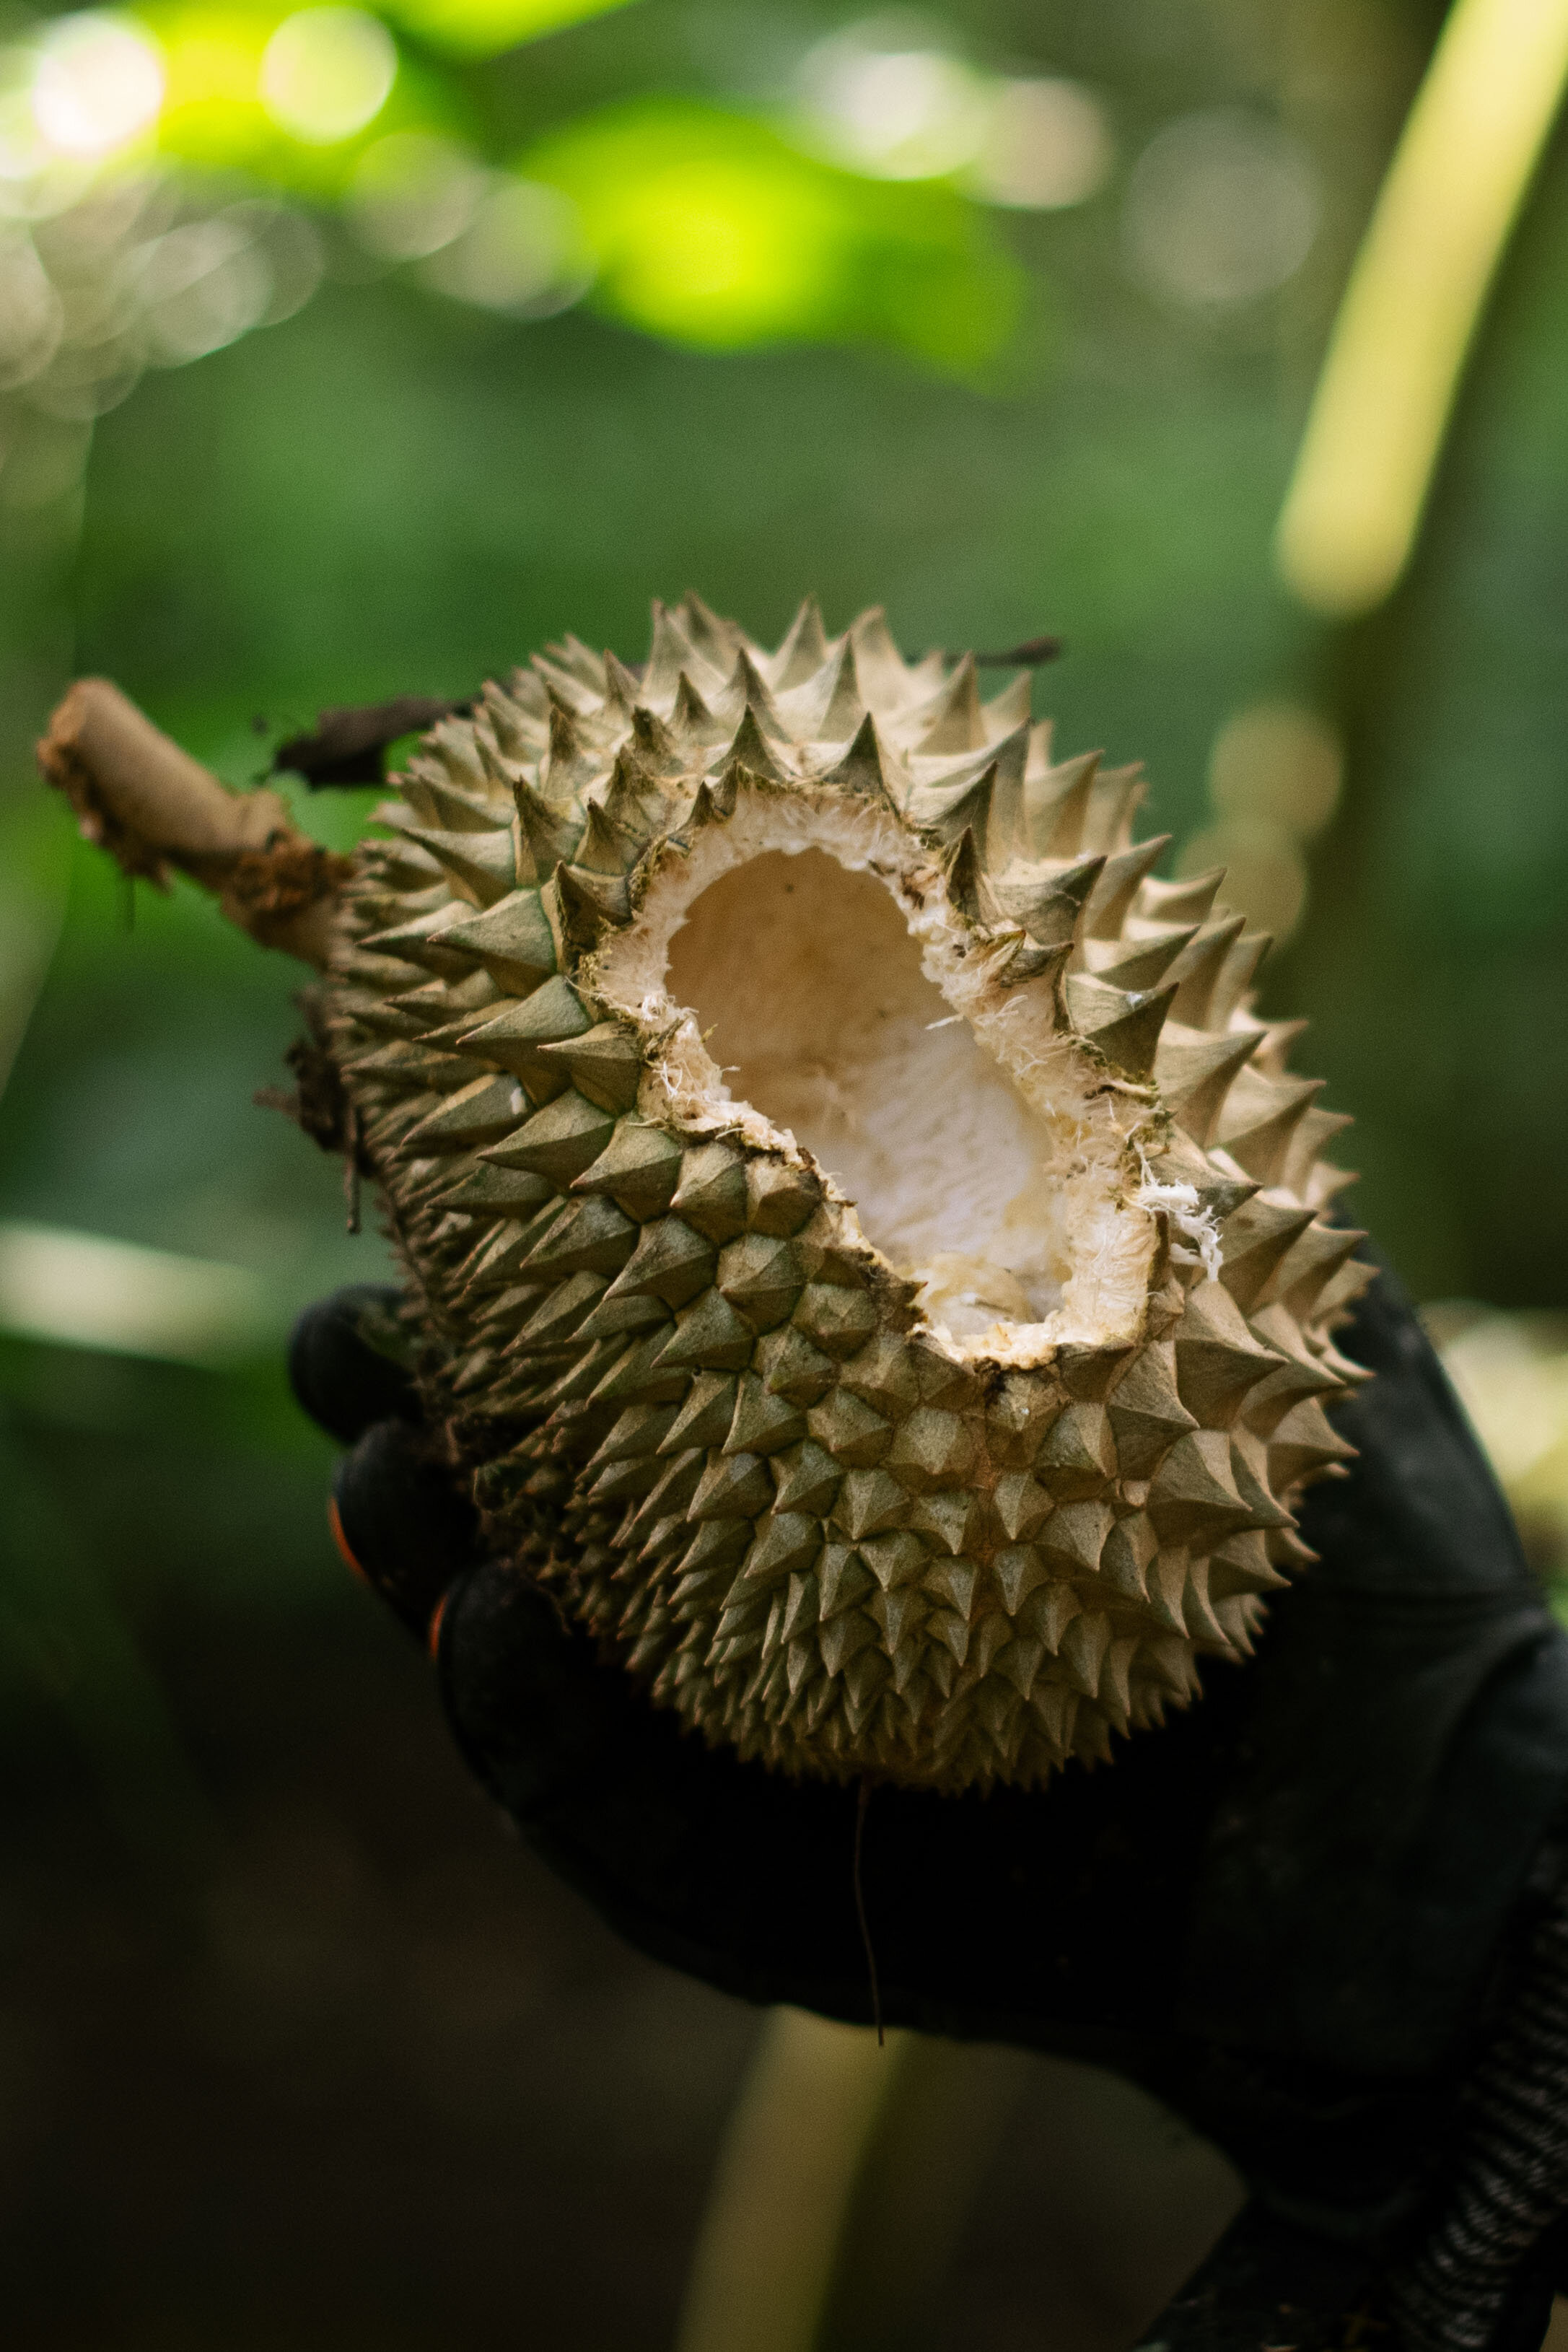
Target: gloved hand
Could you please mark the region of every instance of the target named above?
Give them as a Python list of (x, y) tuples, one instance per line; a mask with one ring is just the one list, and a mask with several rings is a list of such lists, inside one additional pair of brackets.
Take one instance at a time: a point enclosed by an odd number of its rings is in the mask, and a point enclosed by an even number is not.
[(483, 1557), (476, 1517), (422, 1431), (415, 1389), (388, 1351), (394, 1294), (346, 1291), (308, 1313), (295, 1333), (290, 1369), (301, 1403), (350, 1448), (334, 1479), (334, 1520), (348, 1557), (432, 1648), (451, 1726), (473, 1769), (553, 1865), (641, 1948), (742, 1997), (1041, 2049), (1112, 2066), (1148, 2087), (1227, 2150), (1254, 2190), (1249, 2210), (1154, 2331), (1167, 2347), (1278, 2342), (1285, 2305), (1292, 2346), (1337, 2345), (1353, 2305), (1389, 2316), (1413, 2352), (1532, 2352), (1545, 2329), (1568, 2184), (1568, 1914), (1558, 1822), (1568, 1790), (1568, 1639), (1555, 1627), (1489, 1470), (1408, 1304), (1385, 1273), (1339, 1343), (1378, 1375), (1337, 1418), (1361, 1454), (1348, 1476), (1308, 1494), (1301, 1530), (1321, 1561), (1276, 1601), (1253, 1661), (1204, 1665), (1204, 1698), (1161, 1730), (1138, 1732), (1106, 1769), (1068, 1769), (1044, 1791), (956, 1796), (791, 1782), (703, 1744), (645, 1698), (508, 1563)]

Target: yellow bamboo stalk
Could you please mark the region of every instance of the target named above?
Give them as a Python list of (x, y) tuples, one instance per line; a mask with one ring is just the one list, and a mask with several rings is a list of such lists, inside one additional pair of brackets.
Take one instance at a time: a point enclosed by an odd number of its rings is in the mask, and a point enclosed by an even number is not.
[(1447, 21), (1387, 173), (1342, 301), (1280, 522), (1275, 552), (1282, 578), (1304, 604), (1343, 618), (1375, 607), (1396, 585), (1412, 550), (1465, 360), (1493, 276), (1555, 115), (1568, 72), (1568, 0), (1458, 0)]
[(811, 2352), (830, 2290), (851, 2197), (875, 2122), (916, 2037), (890, 2030), (881, 2049), (873, 2033), (788, 2008), (771, 2014), (731, 2122), (695, 2252), (675, 2352)]

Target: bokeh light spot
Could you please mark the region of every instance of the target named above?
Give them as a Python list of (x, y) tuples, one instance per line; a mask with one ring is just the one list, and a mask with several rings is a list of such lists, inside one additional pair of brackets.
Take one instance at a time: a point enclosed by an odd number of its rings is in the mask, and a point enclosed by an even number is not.
[(409, 260), (429, 256), (449, 245), (469, 226), (486, 190), (489, 175), (472, 151), (451, 140), (431, 132), (397, 131), (375, 141), (358, 161), (346, 191), (346, 210), (356, 234), (368, 248), (390, 260)]
[(1178, 876), (1195, 876), (1222, 866), (1226, 875), (1219, 892), (1220, 902), (1246, 915), (1249, 927), (1267, 932), (1278, 943), (1284, 943), (1299, 927), (1307, 906), (1308, 880), (1305, 864), (1296, 842), (1283, 827), (1266, 817), (1249, 816), (1224, 820), (1187, 839), (1176, 865)]
[(104, 156), (146, 130), (156, 117), (163, 96), (164, 78), (160, 54), (146, 33), (109, 16), (86, 12), (63, 17), (51, 26), (40, 44), (32, 107), (43, 138), (61, 154), (89, 157)]
[(1218, 733), (1210, 757), (1209, 796), (1216, 812), (1224, 819), (1266, 818), (1302, 841), (1312, 838), (1329, 822), (1338, 805), (1344, 758), (1337, 731), (1320, 713), (1293, 703), (1277, 701), (1255, 705), (1233, 714)]
[(36, 54), (19, 44), (0, 48), (0, 212), (11, 213), (25, 208), (28, 184), (43, 173), (57, 153), (47, 142), (35, 110)]
[(176, 366), (221, 349), (260, 322), (271, 299), (274, 283), (266, 254), (240, 224), (219, 217), (181, 225), (155, 241), (146, 251), (140, 274), (140, 291), (144, 301), (151, 357), (155, 363)]
[(1070, 79), (1044, 77), (1005, 80), (995, 90), (982, 142), (967, 177), (973, 193), (992, 204), (1021, 209), (1061, 209), (1087, 200), (1103, 186), (1114, 163), (1114, 146), (1103, 108), (1091, 92)]
[(375, 120), (390, 95), (397, 70), (397, 51), (391, 35), (377, 19), (356, 8), (327, 6), (304, 9), (286, 18), (268, 40), (262, 57), (259, 86), (262, 101), (270, 119), (292, 137), (308, 144), (331, 144), (353, 136)]
[(895, 16), (872, 20), (821, 41), (809, 53), (801, 70), (801, 89), (809, 113), (827, 149), (848, 166), (883, 177), (916, 179), (946, 175), (970, 163), (983, 146), (989, 116), (989, 96), (984, 80), (959, 58), (935, 46), (915, 46), (911, 35), (921, 29), (918, 22)]
[(576, 205), (559, 190), (521, 179), (499, 178), (479, 203), (460, 235), (434, 254), (423, 274), (427, 281), (444, 293), (486, 308), (519, 316), (545, 316), (567, 307), (588, 289), (593, 276)]
[(19, 229), (0, 232), (0, 390), (9, 390), (28, 383), (47, 368), (60, 339), (64, 317), (59, 297), (40, 263), (31, 238)]
[(1316, 236), (1321, 208), (1320, 184), (1312, 160), (1298, 138), (1264, 117), (1224, 108), (1183, 117), (1157, 134), (1138, 160), (1128, 187), (1124, 224), (1127, 254), (1135, 271), (1157, 293), (1188, 308), (1216, 310), (1256, 299), (1281, 288), (1302, 265)]

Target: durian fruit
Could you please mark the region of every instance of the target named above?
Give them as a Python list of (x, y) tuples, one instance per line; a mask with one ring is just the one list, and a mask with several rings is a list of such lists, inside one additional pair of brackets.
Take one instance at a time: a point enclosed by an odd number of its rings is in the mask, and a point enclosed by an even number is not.
[(498, 1545), (595, 1634), (651, 1696), (713, 1740), (789, 1771), (937, 1787), (1037, 1782), (1197, 1695), (1197, 1658), (1247, 1653), (1271, 1591), (1307, 1558), (1291, 1510), (1301, 1486), (1349, 1454), (1323, 1410), (1360, 1376), (1330, 1336), (1370, 1276), (1326, 1212), (1343, 1178), (1319, 1157), (1343, 1121), (1284, 1063), (1296, 1026), (1258, 1019), (1249, 992), (1266, 942), (1217, 901), (1221, 877), (1155, 879), (1164, 839), (1134, 840), (1138, 772), (1052, 755), (1023, 677), (984, 703), (973, 659), (904, 661), (877, 611), (831, 640), (810, 602), (772, 654), (692, 597), (655, 613), (650, 656), (639, 669), (569, 637), (428, 734), (344, 891), (328, 992), (328, 1035), (432, 1346), (430, 1395)]

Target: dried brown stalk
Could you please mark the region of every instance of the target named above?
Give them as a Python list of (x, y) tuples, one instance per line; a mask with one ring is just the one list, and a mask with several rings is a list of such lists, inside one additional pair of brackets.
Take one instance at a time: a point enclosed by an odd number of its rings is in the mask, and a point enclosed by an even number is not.
[(171, 867), (186, 873), (218, 898), (222, 912), (264, 946), (283, 950), (321, 969), (327, 964), (338, 891), (352, 869), (351, 861), (324, 849), (294, 827), (281, 797), (269, 790), (235, 793), (164, 734), (110, 680), (90, 677), (72, 684), (37, 750), (42, 773), (71, 801), (83, 836), (110, 852), (126, 873), (167, 890)]

